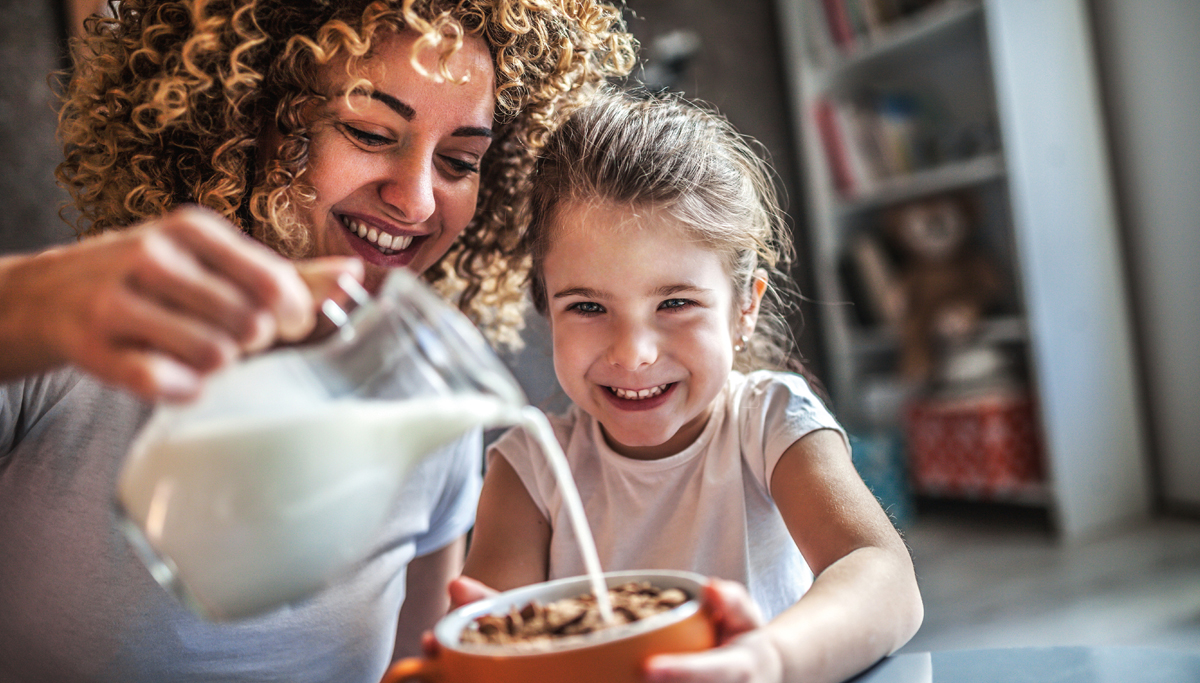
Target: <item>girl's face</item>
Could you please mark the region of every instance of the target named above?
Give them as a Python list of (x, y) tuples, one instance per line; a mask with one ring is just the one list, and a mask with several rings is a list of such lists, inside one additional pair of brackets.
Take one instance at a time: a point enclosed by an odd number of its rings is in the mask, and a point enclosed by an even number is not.
[(693, 240), (673, 218), (653, 215), (652, 210), (627, 207), (605, 202), (570, 202), (560, 206), (543, 268), (556, 374), (568, 397), (602, 424), (611, 448), (628, 457), (651, 460), (679, 452), (700, 435), (713, 409), (713, 404), (732, 368), (734, 339), (743, 332), (741, 316), (736, 315), (731, 281), (719, 255)]
[[(374, 93), (352, 91), (349, 98), (342, 97), (352, 82), (340, 60), (324, 66), (319, 74), (332, 96), (321, 108), (312, 127), (309, 166), (303, 179), (315, 189), (316, 202), (302, 210), (313, 236), (314, 256), (340, 255), (359, 256), (366, 264), (366, 287), (374, 292), (389, 269), (403, 266), (420, 273), (443, 256), (474, 215), (479, 183), (479, 163), (491, 142), (494, 107), (493, 66), (488, 50), (482, 39), (469, 35), (447, 66), (460, 84), (420, 74), (411, 63), (412, 47), (419, 35), (405, 30), (377, 42), (374, 56), (366, 62), (364, 75), (374, 86)], [(437, 74), (434, 51), (424, 50), (419, 60), (430, 74)]]

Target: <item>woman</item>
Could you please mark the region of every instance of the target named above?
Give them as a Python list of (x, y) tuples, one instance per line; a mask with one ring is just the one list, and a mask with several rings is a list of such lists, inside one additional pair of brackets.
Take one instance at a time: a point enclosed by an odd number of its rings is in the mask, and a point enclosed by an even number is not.
[(616, 8), (598, 3), (491, 0), (245, 2), (123, 0), (115, 21), (93, 20), (59, 122), (67, 153), (58, 175), (74, 196), (88, 239), (67, 248), (0, 260), (0, 433), (0, 680), (197, 680), (377, 681), (390, 657), (416, 651), (419, 633), (446, 609), (444, 584), (460, 570), (463, 534), (472, 522), (478, 483), (478, 437), (430, 460), (409, 482), (371, 557), (313, 599), (245, 621), (217, 625), (197, 619), (157, 587), (116, 530), (110, 503), (119, 463), (155, 399), (194, 396), (205, 375), (246, 353), (311, 334), (316, 302), (336, 275), (349, 271), (374, 288), (390, 267), (418, 270), (491, 331), (512, 332), (511, 317), (490, 313), (519, 301), (522, 264), (507, 259), (519, 233), (526, 176), (544, 136), (605, 76), (629, 70), (633, 47)]

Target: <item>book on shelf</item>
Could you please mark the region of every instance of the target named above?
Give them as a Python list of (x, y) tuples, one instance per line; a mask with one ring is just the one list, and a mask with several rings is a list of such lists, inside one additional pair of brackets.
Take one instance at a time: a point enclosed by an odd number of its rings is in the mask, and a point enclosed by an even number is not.
[(911, 17), (930, 6), (948, 0), (810, 0), (811, 8), (810, 16), (815, 23), (820, 25), (834, 47), (845, 56), (883, 38), (896, 23)]
[(931, 152), (932, 127), (931, 118), (917, 97), (905, 92), (883, 92), (852, 100), (819, 97), (814, 103), (813, 114), (835, 187), (843, 200), (850, 200), (871, 192), (887, 179), (907, 175), (934, 164), (936, 160)]

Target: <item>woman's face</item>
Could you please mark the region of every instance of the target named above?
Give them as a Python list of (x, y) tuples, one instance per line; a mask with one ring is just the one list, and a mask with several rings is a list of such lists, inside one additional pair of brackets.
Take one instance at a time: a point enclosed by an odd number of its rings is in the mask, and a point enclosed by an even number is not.
[[(421, 74), (411, 63), (412, 47), (419, 35), (406, 31), (380, 39), (362, 74), (374, 85), (373, 93), (355, 90), (341, 60), (322, 67), (320, 76), (330, 95), (312, 125), (309, 164), (303, 179), (315, 190), (316, 201), (302, 210), (312, 234), (315, 256), (354, 255), (365, 261), (366, 287), (375, 292), (388, 269), (404, 266), (421, 273), (443, 256), (474, 215), (479, 184), (479, 163), (491, 143), (494, 106), (493, 65), (485, 42), (471, 35), (447, 65), (457, 83)], [(435, 51), (423, 50), (418, 59), (429, 74), (437, 74)]]

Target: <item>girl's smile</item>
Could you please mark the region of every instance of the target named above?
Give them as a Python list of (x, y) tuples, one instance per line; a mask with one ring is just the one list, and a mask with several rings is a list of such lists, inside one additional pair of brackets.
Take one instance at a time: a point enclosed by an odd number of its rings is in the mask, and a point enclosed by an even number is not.
[(548, 252), (543, 263), (557, 377), (569, 397), (600, 422), (613, 449), (627, 457), (654, 459), (677, 453), (695, 440), (702, 431), (732, 368), (735, 311), (731, 280), (719, 255), (691, 238), (687, 228), (668, 215), (649, 208), (634, 208), (601, 201), (567, 202), (558, 209)]
[(633, 411), (650, 410), (658, 407), (667, 401), (677, 383), (670, 383), (639, 390), (610, 387), (610, 400), (617, 409)]

